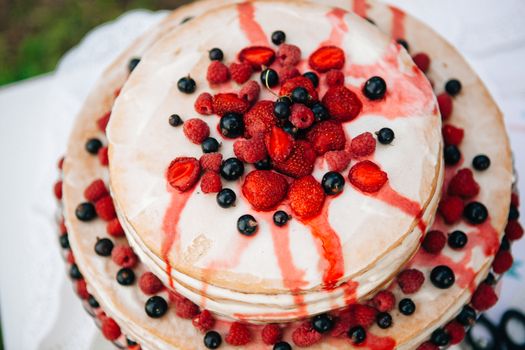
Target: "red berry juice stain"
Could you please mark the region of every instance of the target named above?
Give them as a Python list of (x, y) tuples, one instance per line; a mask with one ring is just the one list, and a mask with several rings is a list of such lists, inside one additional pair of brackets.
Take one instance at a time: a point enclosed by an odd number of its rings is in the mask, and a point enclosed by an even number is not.
[(255, 19), (255, 9), (252, 3), (248, 2), (244, 2), (237, 5), (237, 10), (239, 15), (240, 27), (252, 45), (262, 45), (269, 46), (269, 44), (267, 36), (260, 25)]
[(367, 10), (368, 4), (367, 6), (366, 0), (353, 0), (353, 2), (352, 11), (361, 17), (366, 18), (367, 16)]
[(344, 36), (348, 31), (348, 25), (344, 18), (347, 13), (348, 12), (344, 10), (339, 8), (334, 8), (326, 14), (326, 16), (330, 22), (332, 27), (329, 38), (321, 43), (319, 47), (331, 45), (340, 46), (342, 45), (342, 40)]
[(361, 344), (353, 346), (360, 348), (372, 350), (393, 350), (396, 344), (395, 340), (389, 337), (383, 337), (377, 336), (371, 333), (372, 332), (367, 332), (367, 336), (365, 341)]
[(392, 14), (391, 35), (392, 38), (396, 40), (399, 39), (404, 39), (405, 35), (405, 13), (401, 10), (393, 6), (389, 6), (389, 8)]

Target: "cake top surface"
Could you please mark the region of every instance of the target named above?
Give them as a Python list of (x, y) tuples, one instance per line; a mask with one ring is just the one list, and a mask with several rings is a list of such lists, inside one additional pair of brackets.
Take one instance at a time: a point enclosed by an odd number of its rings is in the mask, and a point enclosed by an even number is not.
[[(159, 272), (174, 289), (184, 288), (187, 297), (223, 314), (246, 319), (291, 319), (337, 307), (364, 296), (387, 282), (413, 253), (426, 226), (432, 222), (441, 181), (441, 149), (440, 120), (432, 90), (423, 73), (417, 69), (407, 53), (364, 20), (342, 10), (299, 2), (257, 1), (214, 10), (163, 37), (144, 57), (124, 87), (114, 108), (108, 129), (111, 189), (117, 208), (130, 242), (152, 270)], [(330, 121), (316, 122), (310, 129), (329, 124), (341, 126), (344, 136), (343, 147), (335, 146), (331, 139), (328, 146), (310, 130), (299, 134), (292, 142), (292, 155), (284, 161), (278, 162), (283, 129), (264, 113), (283, 92), (283, 83), (271, 89), (263, 86), (255, 106), (243, 107), (245, 128), (251, 141), (260, 136), (252, 129), (263, 128), (265, 145), (278, 145), (277, 150), (266, 147), (273, 159), (273, 170), (256, 171), (252, 164), (244, 163), (244, 173), (238, 180), (228, 181), (223, 173), (222, 187), (232, 189), (237, 195), (235, 206), (225, 209), (218, 205), (215, 193), (204, 193), (201, 182), (188, 189), (169, 176), (173, 161), (182, 157), (201, 158), (202, 147), (189, 140), (187, 126), (207, 124), (210, 135), (221, 143), (219, 150), (224, 160), (236, 156), (233, 145), (245, 138), (229, 139), (222, 136), (217, 114), (226, 114), (218, 102), (212, 115), (201, 115), (195, 111), (195, 102), (202, 92), (209, 92), (218, 101), (218, 94), (238, 93), (242, 86), (232, 81), (211, 85), (208, 80), (209, 51), (216, 46), (223, 51), (225, 64), (256, 59), (272, 51), (278, 57), (269, 66), (283, 76), (285, 58), (270, 38), (277, 29), (286, 32), (286, 43), (298, 47), (302, 53), (296, 67), (300, 73), (317, 70), (320, 86), (311, 93), (309, 104), (316, 94), (332, 115)], [(352, 160), (340, 173), (345, 180), (343, 191), (335, 196), (324, 195), (321, 178), (334, 166), (328, 159), (337, 152), (351, 154)], [(385, 80), (387, 90), (385, 96), (374, 101), (364, 94), (363, 86), (375, 75)], [(257, 232), (252, 235), (242, 235), (237, 228), (237, 220), (247, 213), (257, 220)], [(338, 69), (344, 76), (344, 86), (329, 87), (326, 67)], [(377, 143), (374, 133), (383, 128), (390, 128), (396, 136), (390, 144)], [(182, 93), (177, 85), (180, 79), (189, 75), (197, 88), (190, 94)], [(272, 214), (281, 209), (293, 217), (284, 227), (274, 225)], [(370, 141), (371, 135), (376, 152), (360, 155), (360, 145)], [(167, 122), (171, 114), (178, 114), (185, 122), (183, 126), (173, 127)], [(193, 171), (193, 161), (176, 170), (175, 175)], [(305, 158), (314, 169), (304, 173)], [(259, 83), (259, 72), (253, 72), (251, 78)], [(289, 159), (299, 159), (300, 166), (290, 163)]]

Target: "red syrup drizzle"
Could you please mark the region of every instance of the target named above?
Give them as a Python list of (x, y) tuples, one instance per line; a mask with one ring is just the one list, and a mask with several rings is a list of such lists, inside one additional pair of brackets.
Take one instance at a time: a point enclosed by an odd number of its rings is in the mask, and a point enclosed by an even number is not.
[(357, 345), (354, 345), (355, 347), (368, 349), (371, 350), (392, 350), (395, 348), (396, 342), (393, 338), (389, 337), (383, 337), (377, 336), (371, 333), (372, 332), (367, 332), (367, 336), (365, 341), (361, 344)]
[(237, 5), (237, 10), (239, 15), (240, 27), (252, 45), (262, 45), (269, 46), (269, 42), (267, 37), (265, 33), (260, 25), (255, 19), (255, 10), (253, 4), (248, 2), (244, 2)]
[(353, 0), (353, 2), (352, 11), (361, 17), (366, 18), (367, 14), (367, 7), (366, 0)]
[(344, 34), (348, 32), (348, 25), (344, 18), (347, 13), (348, 12), (344, 10), (339, 8), (334, 8), (326, 14), (326, 16), (330, 22), (332, 27), (329, 38), (321, 43), (320, 46), (325, 46), (330, 45), (341, 46)]
[(392, 16), (391, 37), (394, 39), (403, 39), (405, 36), (405, 13), (401, 10), (395, 7), (391, 6), (389, 6)]

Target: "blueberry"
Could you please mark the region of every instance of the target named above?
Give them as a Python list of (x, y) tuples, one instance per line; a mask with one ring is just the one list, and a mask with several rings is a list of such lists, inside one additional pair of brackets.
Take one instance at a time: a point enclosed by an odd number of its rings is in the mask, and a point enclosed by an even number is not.
[(168, 305), (165, 299), (159, 296), (152, 296), (146, 301), (145, 306), (145, 311), (148, 316), (152, 318), (159, 318), (163, 316), (167, 311), (168, 309)]
[(177, 88), (178, 86), (179, 91), (184, 93), (189, 94), (193, 93), (196, 89), (196, 83), (192, 78), (188, 76), (189, 77), (184, 77), (179, 79), (177, 83)]
[(363, 92), (366, 97), (371, 100), (375, 100), (382, 99), (386, 93), (387, 88), (386, 83), (384, 79), (378, 76), (375, 76), (367, 80), (363, 88)]
[(273, 215), (273, 221), (275, 224), (276, 225), (280, 227), (286, 225), (290, 218), (290, 217), (285, 211), (279, 210), (280, 211), (276, 211)]
[(85, 147), (86, 151), (91, 154), (96, 155), (97, 155), (99, 150), (103, 145), (101, 141), (99, 139), (95, 138), (91, 138), (86, 142)]
[(321, 314), (316, 316), (315, 316), (312, 321), (312, 327), (319, 333), (325, 333), (329, 331), (333, 328), (334, 324), (334, 320), (333, 319), (330, 315), (326, 314)]
[(126, 338), (126, 342), (129, 347), (136, 346), (137, 344), (136, 342), (131, 340), (132, 339)]
[(297, 135), (299, 131), (299, 129), (293, 125), (290, 121), (286, 121), (283, 126), (283, 130), (295, 138)]
[(466, 304), (456, 318), (456, 320), (460, 323), (465, 326), (469, 326), (475, 323), (477, 316), (476, 311), (471, 307), (467, 305)]
[(272, 33), (271, 38), (272, 42), (276, 45), (279, 45), (285, 42), (286, 38), (286, 34), (282, 31), (281, 30), (277, 30)]
[(270, 158), (268, 158), (268, 157), (264, 159), (259, 161), (254, 164), (255, 168), (259, 170), (271, 170), (272, 168), (272, 164)]
[(379, 143), (384, 144), (389, 144), (394, 140), (395, 136), (395, 135), (392, 129), (385, 127), (386, 128), (381, 128), (377, 133), (376, 131), (377, 138)]
[(449, 145), (444, 148), (444, 158), (446, 165), (455, 165), (459, 162), (461, 158), (461, 154), (457, 146), (453, 145)]
[(507, 237), (503, 237), (502, 241), (501, 239), (500, 250), (506, 251), (510, 250), (511, 246), (511, 244)]
[(440, 289), (448, 289), (454, 284), (455, 280), (455, 275), (452, 269), (445, 265), (439, 265), (432, 269), (430, 276), (431, 281), (434, 286)]
[(211, 349), (216, 349), (221, 345), (222, 341), (222, 339), (219, 333), (215, 331), (209, 331), (205, 334), (204, 339), (204, 344), (206, 348)]
[(126, 268), (121, 268), (117, 273), (117, 274), (116, 278), (118, 283), (124, 286), (128, 286), (133, 284), (135, 280), (135, 274), (132, 269)]
[(340, 193), (344, 190), (345, 180), (344, 178), (339, 172), (331, 171), (325, 174), (322, 179), (322, 184), (324, 191), (327, 195), (335, 195)]
[(287, 104), (289, 106), (291, 106), (293, 104), (293, 100), (292, 102), (291, 97), (287, 96), (281, 96), (276, 100), (276, 104), (278, 102), (283, 102)]
[(237, 222), (237, 228), (240, 233), (247, 236), (251, 236), (255, 234), (257, 232), (258, 228), (258, 224), (256, 220), (252, 215), (246, 214), (240, 217)]
[(72, 279), (77, 280), (82, 279), (83, 276), (82, 275), (77, 265), (76, 264), (72, 264), (70, 267), (69, 274)]
[(437, 328), (431, 335), (430, 340), (434, 345), (441, 346), (445, 346), (449, 343), (450, 339), (450, 336), (441, 328)]
[(105, 257), (110, 256), (114, 246), (113, 242), (110, 239), (106, 238), (101, 238), (103, 239), (98, 239), (95, 245), (95, 251), (97, 255)]
[(273, 346), (273, 350), (292, 350), (292, 348), (290, 344), (286, 342), (282, 341), (280, 342), (278, 342)]
[(320, 103), (315, 103), (311, 108), (312, 111), (316, 120), (317, 121), (321, 121), (328, 120), (330, 117), (328, 110)]
[(88, 304), (93, 308), (99, 308), (100, 306), (97, 300), (91, 295), (89, 295), (88, 300)]
[(519, 210), (516, 206), (512, 205), (511, 204), (509, 211), (508, 219), (511, 221), (516, 220), (518, 220), (520, 216), (520, 214)]
[(217, 195), (216, 199), (219, 206), (223, 208), (228, 208), (230, 207), (235, 203), (236, 199), (236, 195), (234, 191), (228, 188), (223, 189), (217, 193)]
[(466, 205), (463, 211), (463, 216), (472, 224), (480, 224), (486, 221), (488, 214), (487, 208), (481, 203), (477, 202), (471, 202)]
[(243, 175), (244, 171), (244, 165), (238, 158), (232, 157), (222, 162), (220, 170), (220, 173), (223, 178), (231, 181), (236, 180)]
[(361, 326), (355, 326), (357, 327), (350, 328), (347, 334), (354, 344), (359, 344), (363, 343), (366, 339), (367, 333), (366, 335), (366, 330)]
[(454, 96), (458, 95), (461, 91), (462, 87), (462, 85), (460, 81), (456, 79), (452, 79), (448, 81), (447, 81), (445, 85), (445, 90), (450, 96)]
[(307, 90), (305, 89), (307, 88), (301, 87), (300, 86), (295, 88), (292, 92), (291, 96), (292, 100), (293, 101), (297, 103), (305, 104), (307, 103), (309, 99), (309, 95)]
[(498, 282), (497, 281), (494, 274), (493, 273), (489, 273), (483, 282), (489, 285), (494, 285)]
[(217, 152), (219, 149), (220, 145), (218, 141), (214, 138), (212, 137), (208, 137), (202, 142), (201, 146), (203, 153), (210, 153)]
[(79, 204), (75, 210), (75, 214), (78, 220), (86, 222), (92, 220), (97, 216), (95, 208), (93, 204), (89, 202), (85, 202), (80, 204)]
[(396, 40), (398, 44), (402, 46), (408, 51), (411, 51), (409, 50), (410, 48), (408, 42), (404, 39), (400, 39), (402, 38)]
[(268, 87), (274, 87), (278, 85), (279, 83), (279, 77), (276, 71), (270, 68), (267, 68), (262, 71), (260, 75), (260, 79), (263, 86)]
[(385, 329), (391, 327), (392, 323), (392, 317), (389, 313), (385, 312), (379, 312), (376, 316), (376, 323), (380, 328)]
[(231, 138), (236, 138), (244, 134), (244, 125), (243, 116), (239, 114), (235, 113), (226, 113), (220, 120), (219, 127), (220, 125), (221, 134), (226, 137)]
[(131, 59), (128, 64), (128, 71), (131, 73), (137, 66), (140, 62), (140, 58), (136, 57), (135, 57)]
[(214, 48), (209, 51), (209, 59), (212, 61), (222, 61), (224, 57), (223, 51), (221, 49), (217, 48)]
[(314, 72), (310, 71), (305, 73), (304, 72), (303, 77), (304, 77), (310, 80), (315, 88), (317, 88), (319, 84), (319, 78), (317, 74)]
[(415, 312), (416, 306), (412, 300), (408, 298), (405, 298), (401, 300), (398, 305), (398, 308), (401, 313), (405, 315), (411, 315)]
[(489, 168), (491, 164), (490, 158), (485, 155), (478, 155), (474, 157), (472, 161), (472, 165), (475, 169), (479, 171), (483, 171)]
[(61, 234), (59, 238), (60, 246), (64, 249), (68, 249), (70, 248), (68, 236), (67, 234)]
[(175, 127), (179, 126), (183, 124), (183, 120), (181, 118), (178, 114), (171, 114), (169, 118), (169, 124), (174, 127)]
[(274, 105), (273, 112), (276, 117), (283, 120), (288, 119), (291, 113), (290, 105), (288, 103), (284, 102), (276, 102)]
[(468, 241), (468, 237), (463, 231), (457, 230), (449, 234), (448, 239), (448, 244), (451, 248), (455, 249), (459, 249), (464, 248)]

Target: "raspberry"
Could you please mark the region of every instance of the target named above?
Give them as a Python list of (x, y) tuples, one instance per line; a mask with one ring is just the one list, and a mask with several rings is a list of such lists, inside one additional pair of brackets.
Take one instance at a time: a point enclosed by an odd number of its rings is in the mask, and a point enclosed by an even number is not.
[(462, 128), (458, 128), (451, 125), (444, 125), (442, 129), (442, 134), (444, 139), (445, 145), (454, 145), (458, 146), (462, 141), (464, 136), (464, 131)]
[(505, 230), (506, 236), (509, 240), (513, 241), (521, 239), (523, 237), (524, 231), (520, 223), (516, 220), (513, 220), (508, 222), (506, 227)]
[(124, 236), (124, 231), (117, 217), (108, 222), (106, 226), (106, 230), (108, 234), (114, 237), (119, 237)]
[(198, 145), (202, 143), (210, 134), (210, 130), (207, 124), (202, 120), (197, 118), (193, 118), (186, 121), (183, 125), (183, 131), (187, 138), (193, 143)]
[(138, 258), (135, 254), (133, 250), (130, 246), (122, 245), (116, 245), (113, 249), (111, 255), (113, 262), (119, 266), (126, 268), (133, 268), (138, 262)]
[(521, 206), (520, 205), (520, 199), (518, 194), (513, 192), (511, 195), (511, 204), (517, 207)]
[(212, 329), (215, 324), (215, 320), (211, 313), (207, 310), (203, 310), (203, 311), (193, 318), (192, 322), (193, 326), (199, 330), (200, 332), (204, 333), (211, 329)]
[(199, 312), (199, 307), (188, 299), (182, 297), (175, 300), (176, 315), (184, 319), (192, 319), (198, 315), (200, 311)]
[(291, 154), (293, 150), (294, 146), (294, 141), (293, 137), (282, 129), (274, 125), (269, 133), (265, 135), (265, 142), (266, 148), (271, 159), (277, 162), (282, 162), (286, 160)]
[(248, 81), (240, 90), (239, 93), (239, 97), (251, 103), (252, 103), (256, 102), (259, 97), (260, 93), (260, 86), (256, 81), (250, 80), (252, 81)]
[(60, 221), (59, 226), (59, 231), (63, 236), (63, 234), (67, 234), (67, 227), (65, 226), (65, 222), (63, 217)]
[(110, 119), (111, 113), (111, 111), (110, 111), (106, 113), (97, 120), (97, 125), (100, 131), (105, 132)]
[(280, 96), (290, 96), (293, 90), (298, 87), (302, 87), (306, 89), (313, 102), (318, 100), (318, 95), (316, 90), (312, 82), (307, 78), (302, 76), (298, 76), (287, 80), (281, 85), (280, 93), (279, 91)]
[(258, 102), (243, 116), (245, 127), (246, 132), (251, 138), (260, 133), (265, 133), (269, 131), (273, 126), (277, 124), (277, 119), (273, 112), (273, 108), (274, 102), (266, 100), (263, 100)]
[(291, 112), (290, 121), (293, 125), (300, 129), (305, 129), (311, 126), (315, 119), (314, 115), (311, 109), (302, 104), (294, 104), (291, 108)]
[(444, 220), (448, 224), (452, 224), (457, 222), (461, 219), (463, 211), (464, 205), (463, 201), (459, 197), (455, 196), (450, 196), (442, 199), (439, 205), (438, 209)]
[(412, 58), (414, 62), (419, 69), (425, 73), (427, 72), (430, 66), (431, 61), (429, 56), (425, 53), (416, 53)]
[(290, 206), (294, 214), (301, 219), (309, 219), (319, 214), (323, 206), (325, 199), (325, 194), (321, 186), (313, 176), (309, 175), (296, 180), (291, 184), (289, 192)]
[(438, 253), (445, 247), (447, 240), (446, 235), (442, 232), (437, 230), (433, 230), (428, 232), (425, 236), (422, 245), (423, 249), (429, 253), (434, 254)]
[(260, 70), (261, 66), (270, 66), (275, 58), (275, 52), (271, 48), (262, 46), (254, 46), (245, 48), (239, 52), (238, 56), (239, 62), (245, 62), (251, 64), (254, 69)]
[(374, 296), (372, 300), (373, 304), (378, 311), (383, 312), (387, 312), (391, 310), (395, 307), (395, 297), (392, 292), (391, 292), (387, 290), (384, 290), (380, 291)]
[(89, 293), (87, 289), (87, 285), (84, 279), (81, 279), (76, 281), (76, 292), (79, 297), (83, 300), (87, 300), (89, 297)]
[(315, 124), (307, 134), (307, 138), (312, 144), (315, 151), (318, 155), (322, 155), (329, 151), (343, 150), (346, 143), (346, 137), (342, 126), (339, 122), (328, 120)]
[(239, 97), (234, 93), (219, 93), (214, 96), (213, 101), (213, 109), (217, 115), (222, 116), (228, 113), (234, 113), (243, 114), (247, 112), (250, 107), (250, 103), (243, 99)]
[(292, 335), (292, 339), (295, 345), (302, 347), (307, 347), (315, 344), (319, 342), (322, 338), (322, 334), (318, 333), (312, 326), (310, 322), (305, 322), (300, 326), (293, 331)]
[(439, 95), (438, 94), (437, 99), (438, 103), (440, 112), (443, 120), (447, 120), (449, 118), (453, 111), (453, 102), (451, 97), (447, 93), (443, 93)]
[(460, 324), (460, 323), (456, 321), (453, 321), (449, 323), (444, 327), (445, 332), (449, 335), (450, 339), (450, 344), (455, 345), (455, 344), (459, 344), (464, 338), (466, 334), (464, 326)]
[(341, 151), (330, 151), (325, 153), (324, 157), (327, 163), (329, 170), (339, 172), (343, 172), (347, 168), (350, 163), (351, 159), (351, 154), (348, 152), (343, 150)]
[(207, 170), (209, 171), (205, 171), (201, 178), (201, 181), (200, 186), (203, 193), (215, 193), (219, 192), (222, 188), (221, 178), (219, 174), (216, 172), (211, 171)]
[(327, 72), (326, 77), (326, 82), (329, 87), (338, 86), (344, 85), (345, 79), (344, 73), (342, 71), (338, 70), (331, 70)]
[(229, 331), (225, 338), (225, 340), (228, 344), (236, 346), (246, 345), (251, 341), (252, 337), (250, 330), (244, 325), (238, 322), (234, 322), (231, 326)]
[(276, 324), (266, 324), (268, 325), (264, 326), (261, 332), (261, 336), (264, 343), (268, 345), (272, 345), (282, 340), (282, 329)]
[(63, 164), (65, 159), (64, 157), (61, 157), (58, 162), (57, 164), (57, 168), (60, 170), (64, 169), (63, 168)]
[(107, 195), (96, 201), (95, 205), (95, 209), (98, 216), (102, 219), (106, 221), (110, 221), (116, 217), (116, 213), (111, 196)]
[(72, 264), (76, 263), (75, 262), (75, 260), (73, 252), (70, 249), (67, 253), (66, 258), (67, 263)]
[(473, 173), (470, 169), (465, 168), (459, 170), (450, 181), (448, 187), (448, 191), (447, 191), (449, 195), (458, 196), (464, 199), (475, 197), (479, 192), (480, 188), (476, 181), (474, 180)]
[(294, 178), (299, 178), (311, 174), (313, 170), (316, 157), (315, 153), (309, 142), (303, 141), (295, 141), (292, 152), (286, 161), (280, 162), (274, 162), (274, 168), (279, 172)]
[(351, 184), (360, 190), (367, 193), (374, 193), (379, 191), (384, 185), (388, 181), (388, 177), (386, 173), (381, 170), (379, 166), (369, 160), (365, 160), (358, 163), (351, 167), (348, 177)]
[(356, 94), (344, 86), (335, 86), (328, 89), (322, 100), (330, 115), (336, 120), (343, 122), (352, 120), (358, 116), (362, 108), (362, 103)]
[(252, 66), (248, 63), (232, 63), (230, 66), (230, 74), (232, 78), (236, 83), (241, 84), (242, 84), (249, 80), (253, 72)]
[(89, 201), (91, 202), (95, 202), (101, 198), (108, 195), (109, 194), (107, 189), (102, 179), (98, 179), (96, 180), (95, 180), (85, 189), (84, 194), (84, 198)]
[(348, 311), (344, 312), (341, 312), (339, 316), (335, 319), (334, 325), (332, 329), (329, 334), (330, 336), (335, 337), (346, 337), (347, 333), (350, 328), (350, 327), (355, 325), (351, 319)]
[(351, 150), (353, 156), (357, 158), (370, 156), (375, 152), (376, 146), (376, 141), (371, 132), (366, 132), (359, 135), (352, 139), (350, 146)]
[(283, 82), (295, 77), (299, 76), (300, 74), (299, 70), (294, 66), (287, 65), (282, 67), (279, 70), (279, 79)]
[(199, 161), (200, 165), (203, 170), (208, 170), (216, 172), (219, 172), (222, 161), (222, 157), (223, 158), (221, 153), (208, 153), (202, 155)]
[(208, 66), (206, 78), (210, 84), (219, 84), (227, 82), (230, 78), (230, 74), (227, 66), (222, 63), (222, 62), (214, 60)]
[(484, 311), (490, 308), (495, 305), (498, 300), (498, 297), (495, 292), (493, 288), (489, 285), (485, 283), (481, 283), (478, 287), (474, 293), (472, 297), (471, 303), (474, 308), (479, 311)]
[(511, 254), (508, 250), (500, 250), (496, 255), (493, 262), (492, 267), (493, 271), (497, 274), (501, 274), (507, 271), (512, 267), (513, 263), (513, 258)]
[(266, 211), (273, 209), (284, 199), (287, 193), (288, 184), (284, 176), (269, 170), (256, 170), (249, 173), (246, 177), (242, 186), (242, 193), (255, 210)]
[(359, 325), (365, 328), (372, 326), (375, 322), (377, 311), (376, 309), (370, 306), (362, 304), (352, 304), (348, 310), (352, 321), (355, 325)]
[(424, 274), (420, 271), (416, 269), (407, 269), (398, 274), (397, 278), (397, 282), (403, 293), (408, 294), (412, 294), (418, 291), (421, 287), (425, 280)]
[(264, 140), (264, 134), (259, 134), (248, 140), (239, 140), (235, 141), (233, 147), (235, 156), (242, 161), (248, 163), (255, 163), (266, 158), (267, 156), (267, 152)]
[(439, 350), (439, 347), (435, 345), (429, 341), (423, 343), (415, 350)]
[(168, 168), (167, 173), (167, 179), (169, 184), (174, 188), (178, 190), (183, 192), (188, 190), (192, 188), (198, 180), (200, 175), (200, 162), (196, 158), (186, 157), (178, 157), (172, 161)]
[(120, 328), (116, 322), (111, 318), (107, 317), (102, 320), (101, 329), (104, 336), (107, 340), (112, 341), (113, 341), (119, 338), (121, 334), (121, 332)]
[(54, 194), (57, 199), (60, 200), (62, 199), (62, 189), (63, 185), (62, 180), (60, 180), (56, 182), (53, 189), (54, 190)]
[(200, 94), (197, 98), (195, 102), (194, 107), (197, 113), (204, 115), (209, 115), (213, 114), (213, 99), (212, 95), (206, 92)]
[(313, 52), (309, 58), (309, 63), (310, 67), (319, 72), (322, 73), (326, 72), (332, 69), (343, 69), (345, 62), (345, 54), (343, 50), (338, 47), (334, 46), (326, 46), (320, 48)]
[(284, 43), (279, 46), (277, 53), (277, 59), (281, 66), (295, 66), (300, 62), (301, 58), (301, 52), (300, 48), (294, 45), (286, 44)]
[(144, 272), (141, 276), (139, 280), (139, 286), (143, 293), (147, 295), (151, 295), (155, 294), (160, 291), (163, 287), (163, 285), (159, 278), (154, 275), (153, 273), (149, 272)]
[(108, 153), (108, 147), (106, 146), (100, 148), (97, 154), (99, 161), (102, 166), (108, 166), (109, 162)]

